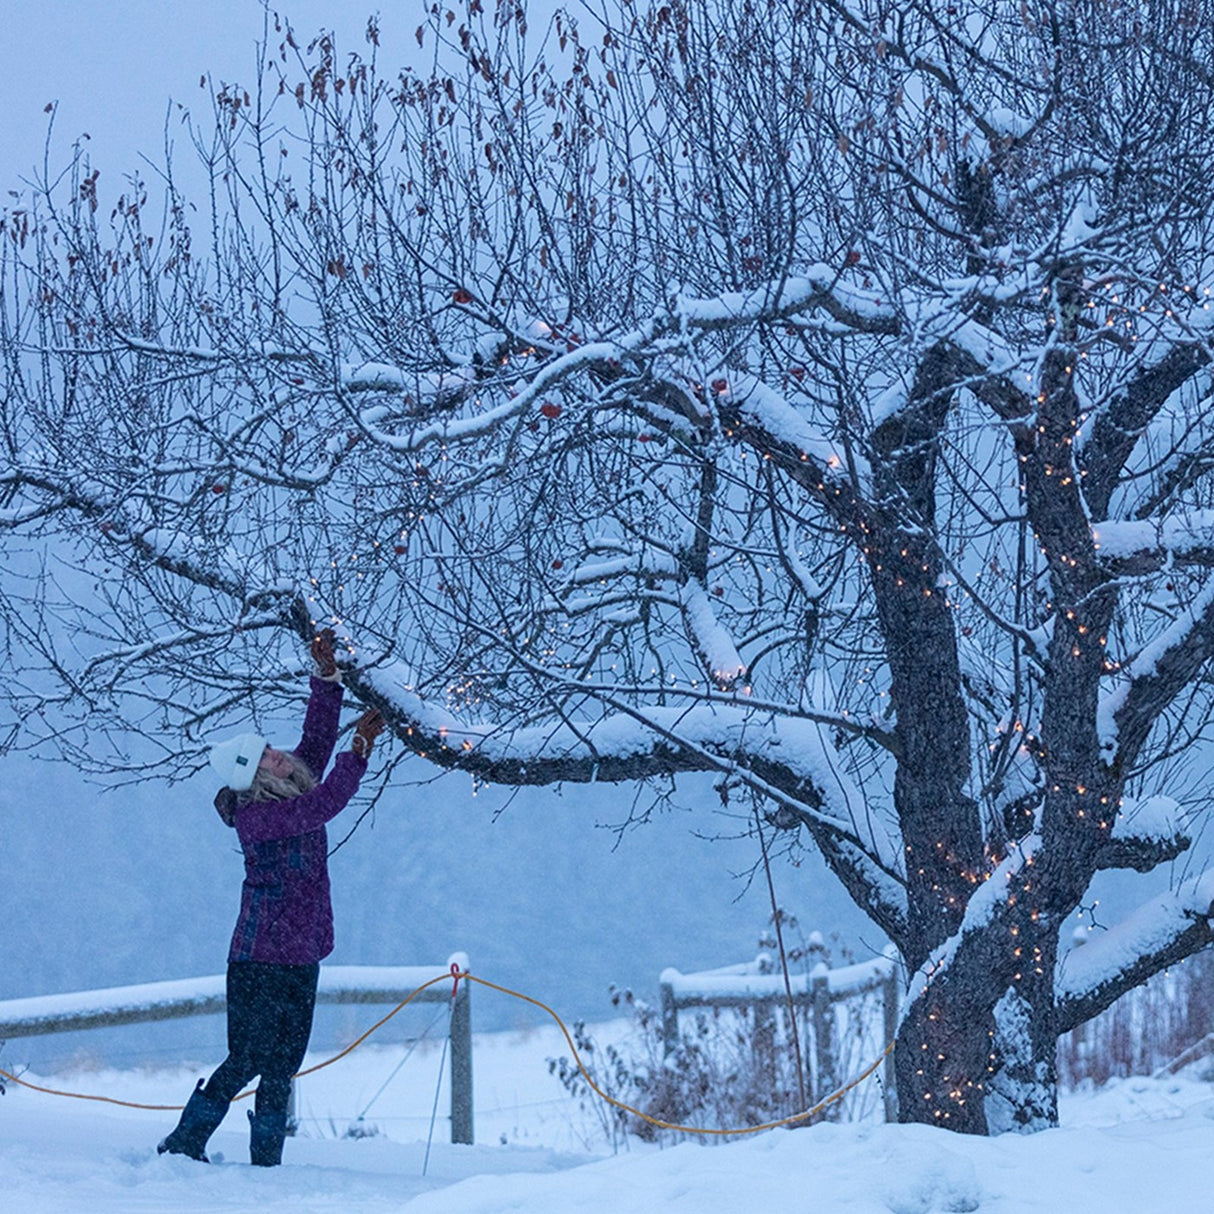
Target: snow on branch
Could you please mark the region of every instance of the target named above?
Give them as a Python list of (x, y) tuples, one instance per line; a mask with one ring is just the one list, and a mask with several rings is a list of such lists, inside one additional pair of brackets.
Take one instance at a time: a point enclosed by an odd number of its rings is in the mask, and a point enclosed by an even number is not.
[(1111, 1005), (1120, 995), (1162, 970), (1214, 942), (1210, 919), (1214, 906), (1214, 870), (1210, 870), (1151, 900), (1111, 930), (1094, 935), (1060, 959), (1056, 981), (1056, 1003), (1059, 1033), (1068, 1031)]
[[(902, 28), (901, 23), (871, 24), (866, 16), (844, 0), (828, 0), (828, 7), (855, 30), (881, 44), (883, 51), (899, 58), (911, 72), (922, 75), (949, 93), (981, 134), (995, 147), (1003, 144), (1007, 135), (1023, 139), (1034, 124), (1004, 107), (992, 108), (969, 98), (962, 82), (950, 64), (954, 55), (938, 56), (926, 53), (922, 46), (912, 47), (903, 43), (897, 32)], [(1007, 69), (995, 59), (982, 53), (979, 46), (942, 23), (937, 23), (934, 30), (943, 40), (943, 49), (959, 53), (957, 57), (979, 65), (987, 72), (1007, 77)], [(1015, 77), (1014, 82), (1019, 89), (1030, 87), (1024, 77)], [(964, 31), (967, 27), (962, 23), (957, 28)]]
[(696, 578), (689, 578), (680, 589), (681, 604), (688, 628), (712, 678), (722, 690), (732, 687), (746, 672), (746, 667), (729, 632), (719, 621), (703, 585)]
[(1214, 652), (1214, 577), (1211, 577), (1173, 622), (1122, 667), (1118, 683), (1101, 699), (1097, 721), (1102, 748), (1113, 752), (1120, 746), (1129, 758), (1143, 742), (1160, 713), (1189, 683), (1200, 667)]
[[(620, 782), (680, 771), (724, 771), (744, 775), (756, 787), (764, 782), (756, 770), (770, 774), (764, 792), (844, 836), (855, 839), (864, 803), (859, 791), (824, 748), (816, 721), (787, 717), (747, 704), (744, 697), (683, 707), (625, 705), (604, 700), (608, 709), (600, 718), (513, 726), (470, 722), (414, 692), (407, 670), (399, 664), (353, 673), (346, 681), (357, 694), (382, 709), (396, 732), (411, 748), (440, 766), (462, 769), (492, 783), (520, 784)], [(878, 851), (897, 854), (886, 839)]]
[(431, 443), (448, 444), (480, 437), (529, 411), (541, 396), (572, 376), (619, 358), (622, 353), (644, 346), (651, 334), (641, 329), (619, 340), (589, 343), (563, 354), (546, 365), (515, 395), (498, 405), (471, 416), (448, 420), (421, 427), (407, 434), (396, 434), (381, 428), (381, 424), (391, 416), (393, 411), (382, 405), (365, 408), (360, 415), (360, 422), (375, 442), (398, 453), (414, 453)]
[(477, 381), (475, 368), (459, 366), (442, 371), (422, 374), (411, 373), (393, 365), (374, 361), (357, 363), (343, 363), (340, 368), (341, 387), (352, 393), (373, 392), (399, 392), (425, 388), (435, 400), (457, 397)]
[(1000, 909), (1006, 907), (1013, 894), (1013, 885), (1026, 868), (1030, 867), (1041, 844), (1041, 836), (1035, 833), (1011, 845), (1006, 857), (981, 885), (976, 888), (966, 907), (964, 917), (958, 931), (938, 946), (911, 979), (904, 1002), (904, 1015), (931, 985), (946, 974), (954, 957), (969, 937), (982, 937)]
[(873, 291), (855, 287), (843, 281), (839, 268), (816, 262), (803, 274), (768, 283), (748, 292), (730, 292), (714, 298), (677, 300), (675, 311), (680, 328), (710, 330), (787, 317), (821, 308), (837, 322), (855, 331), (893, 335), (903, 329), (898, 309), (889, 300)]
[(1122, 469), (1151, 421), (1155, 418), (1175, 391), (1195, 376), (1211, 359), (1204, 341), (1195, 340), (1181, 343), (1171, 342), (1158, 349), (1137, 349), (1140, 360), (1135, 374), (1124, 383), (1098, 412), (1088, 430), (1080, 432), (1079, 454), (1085, 477), (1085, 496), (1094, 517), (1105, 515)]
[(1092, 524), (1093, 545), (1103, 558), (1125, 562), (1138, 558), (1152, 558), (1153, 567), (1160, 567), (1170, 558), (1203, 555), (1208, 559), (1214, 554), (1214, 509), (1199, 509), (1180, 515), (1163, 518), (1142, 520), (1114, 519)]
[(1110, 836), (1098, 857), (1097, 866), (1101, 868), (1129, 868), (1142, 872), (1149, 871), (1161, 863), (1175, 858), (1187, 850), (1192, 841), (1183, 823), (1184, 811), (1181, 805), (1169, 796), (1157, 795), (1140, 802), (1124, 801)]
[[(0, 529), (16, 529), (57, 513), (81, 506), (84, 500), (73, 486), (43, 472), (11, 464), (0, 476), (0, 491), (6, 504), (0, 511)], [(44, 500), (15, 505), (10, 504), (21, 494), (31, 490), (42, 495)]]
[[(402, 435), (382, 428), (397, 411), (383, 403), (361, 410), (360, 422), (374, 441), (399, 453), (413, 453), (431, 443), (448, 444), (480, 437), (529, 411), (543, 395), (574, 375), (655, 357), (671, 350), (671, 340), (691, 339), (701, 333), (770, 321), (821, 308), (839, 323), (855, 331), (890, 334), (901, 331), (900, 312), (889, 300), (843, 282), (837, 268), (817, 263), (803, 275), (766, 284), (748, 292), (730, 292), (704, 299), (676, 299), (670, 309), (656, 314), (629, 333), (579, 345), (544, 364), (521, 389), (504, 401), (477, 414), (435, 422)], [(449, 399), (476, 386), (476, 372), (464, 368), (415, 381), (399, 369), (383, 363), (350, 364), (342, 367), (342, 386), (351, 391), (398, 391), (409, 382), (416, 387), (428, 386), (437, 398)]]
[(58, 480), (13, 473), (17, 486), (31, 486), (55, 498), (42, 508), (14, 509), (0, 515), (0, 525), (16, 528), (52, 511), (70, 511), (94, 522), (106, 542), (129, 549), (141, 561), (198, 586), (204, 586), (237, 600), (247, 607), (262, 607), (273, 601), (297, 598), (297, 589), (274, 578), (267, 569), (261, 570), (267, 584), (252, 591), (249, 587), (249, 560), (238, 556), (230, 547), (216, 557), (195, 537), (183, 531), (142, 525), (124, 500), (116, 500), (105, 486), (91, 482), (85, 475), (65, 476)]
[[(0, 529), (15, 529), (52, 515), (68, 504), (61, 499), (18, 507), (0, 508)], [(4, 479), (0, 477), (0, 485), (4, 484)]]
[[(676, 608), (682, 605), (676, 593), (658, 588), (658, 583), (675, 583), (681, 574), (678, 559), (669, 552), (648, 544), (622, 546), (622, 551), (611, 554), (600, 553), (582, 560), (557, 589), (542, 601), (543, 610), (561, 613), (570, 618), (592, 611), (604, 611), (623, 608), (625, 618), (632, 618), (638, 599), (666, 603)], [(585, 587), (586, 593), (574, 593)], [(653, 586), (640, 587), (651, 581)]]
[(582, 586), (600, 583), (623, 576), (635, 578), (655, 577), (672, 578), (678, 576), (679, 568), (677, 560), (670, 553), (648, 544), (642, 544), (619, 555), (584, 560), (571, 572), (566, 580), (565, 586)]
[[(217, 627), (180, 629), (133, 645), (126, 645), (97, 654), (90, 658), (78, 676), (83, 683), (97, 670), (107, 669), (107, 682), (112, 683), (121, 678), (133, 667), (149, 658), (206, 641), (225, 638), (231, 635), (233, 624), (224, 624)], [(283, 619), (279, 612), (244, 617), (239, 620), (240, 631), (247, 632), (258, 629), (282, 627)]]
[(822, 828), (807, 814), (804, 819), (810, 832), (828, 865), (845, 887), (855, 903), (875, 921), (900, 950), (905, 949), (908, 926), (908, 901), (905, 882), (889, 862), (881, 863), (847, 839), (842, 839)]
[(800, 452), (802, 458), (821, 470), (824, 477), (844, 477), (843, 460), (838, 443), (812, 427), (801, 412), (792, 406), (782, 395), (756, 378), (746, 377), (738, 380), (732, 392), (742, 416), (774, 439)]

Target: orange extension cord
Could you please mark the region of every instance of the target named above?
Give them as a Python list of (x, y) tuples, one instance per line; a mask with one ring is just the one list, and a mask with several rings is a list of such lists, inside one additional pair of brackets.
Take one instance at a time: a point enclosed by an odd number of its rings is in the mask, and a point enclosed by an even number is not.
[[(608, 1104), (661, 1129), (703, 1136), (734, 1136), (755, 1133), (805, 1121), (842, 1099), (846, 1094), (874, 1073), (894, 1048), (894, 1042), (890, 1042), (880, 1056), (854, 1079), (809, 1109), (781, 1119), (750, 1126), (725, 1129), (687, 1126), (658, 1119), (609, 1095), (599, 1087), (582, 1061), (569, 1030), (559, 1015), (542, 1001), (453, 967), (453, 971), (441, 974), (421, 985), (341, 1051), (320, 1063), (297, 1073), (296, 1078), (312, 1074), (333, 1064), (350, 1054), (424, 990), (443, 981), (453, 981), (457, 990), (459, 981), (472, 982), (532, 1005), (547, 1013), (556, 1023), (563, 1034), (579, 1070), (591, 1090)], [(27, 1089), (50, 1095), (107, 1103), (124, 1107), (158, 1111), (180, 1111), (183, 1106), (138, 1103), (101, 1095), (62, 1091), (31, 1083), (1, 1068), (0, 1076)], [(254, 1093), (252, 1088), (236, 1097), (243, 1100)]]

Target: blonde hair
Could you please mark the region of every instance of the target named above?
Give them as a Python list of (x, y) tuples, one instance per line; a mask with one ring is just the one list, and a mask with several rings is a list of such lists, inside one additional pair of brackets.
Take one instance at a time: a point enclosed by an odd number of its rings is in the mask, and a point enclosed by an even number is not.
[(287, 800), (308, 792), (316, 786), (317, 780), (305, 762), (292, 752), (284, 752), (290, 760), (292, 770), (287, 777), (278, 777), (261, 767), (257, 769), (252, 784), (248, 790), (238, 794), (238, 803), (242, 805), (258, 801), (272, 801)]
[(318, 782), (304, 761), (293, 753), (285, 752), (291, 763), (291, 773), (287, 778), (276, 777), (258, 767), (251, 788), (237, 793), (228, 787), (221, 788), (214, 798), (214, 806), (226, 826), (235, 828), (235, 816), (237, 809), (252, 802), (286, 800), (310, 791)]

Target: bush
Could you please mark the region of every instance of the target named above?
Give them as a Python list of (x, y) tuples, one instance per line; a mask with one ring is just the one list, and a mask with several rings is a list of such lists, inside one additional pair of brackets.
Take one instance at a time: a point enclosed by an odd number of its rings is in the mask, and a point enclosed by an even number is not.
[[(681, 1013), (677, 1041), (665, 1041), (661, 1011), (626, 989), (611, 988), (611, 1004), (628, 1015), (633, 1030), (624, 1043), (601, 1046), (580, 1021), (572, 1028), (575, 1046), (596, 1086), (606, 1095), (661, 1122), (713, 1130), (738, 1128), (780, 1120), (804, 1111), (808, 1103), (830, 1093), (837, 1082), (860, 1072), (884, 1048), (880, 997), (864, 996), (836, 1007), (828, 1074), (819, 1075), (809, 1014), (797, 1014), (804, 1083), (799, 1083), (788, 1008), (782, 1006), (754, 1009), (708, 1008)], [(549, 1070), (597, 1121), (614, 1150), (634, 1137), (646, 1142), (675, 1142), (684, 1136), (601, 1100), (575, 1062), (565, 1057), (548, 1060)], [(878, 1085), (866, 1082), (825, 1112), (833, 1119), (861, 1120), (881, 1111)], [(831, 957), (820, 936), (813, 934), (807, 945), (789, 950), (789, 957), (807, 971)], [(810, 1124), (824, 1118), (821, 1113), (796, 1124)]]
[[(769, 1025), (756, 1026), (753, 1012), (705, 1009), (692, 1017), (690, 1027), (682, 1027), (676, 1047), (667, 1054), (659, 1012), (629, 991), (612, 989), (612, 1004), (630, 1012), (634, 1031), (628, 1047), (598, 1045), (581, 1021), (574, 1026), (574, 1042), (580, 1058), (601, 1092), (661, 1122), (715, 1129), (757, 1124), (795, 1113), (798, 1090), (783, 1037)], [(549, 1060), (549, 1069), (583, 1108), (592, 1109), (612, 1146), (617, 1149), (630, 1135), (646, 1142), (668, 1142), (682, 1136), (601, 1100), (575, 1062), (563, 1057)]]

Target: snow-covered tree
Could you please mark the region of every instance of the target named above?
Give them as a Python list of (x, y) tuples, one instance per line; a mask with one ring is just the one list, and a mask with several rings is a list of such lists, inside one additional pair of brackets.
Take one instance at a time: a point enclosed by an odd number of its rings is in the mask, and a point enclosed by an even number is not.
[(115, 202), (84, 158), (7, 207), (0, 234), (3, 448), (0, 476), (8, 746), (47, 746), (108, 769), (155, 764), (123, 740), (141, 731), (169, 765), (202, 760), (205, 737), (292, 693), (300, 640), (323, 620), (349, 638), (353, 693), (385, 711), (405, 753), (500, 784), (663, 781), (682, 771), (717, 772), (721, 797), (756, 798), (771, 824), (808, 839), (905, 960), (909, 989), (896, 1052), (901, 1117), (978, 1133), (1056, 1120), (1055, 1040), (1149, 975), (1209, 944), (1214, 879), (1193, 877), (1071, 955), (1060, 956), (1059, 930), (1103, 868), (1147, 869), (1184, 853), (1204, 802), (1188, 771), (1207, 726), (1214, 631), (1214, 426), (1209, 407), (1214, 28), (1209, 5), (1181, 0), (990, 0), (946, 6), (909, 0), (618, 0), (529, 32), (524, 4), (460, 0), (417, 30), (435, 71), (381, 72), (374, 23), (361, 57), (275, 31), (254, 86), (213, 88), (214, 119), (190, 127), (210, 196), (128, 180)]

